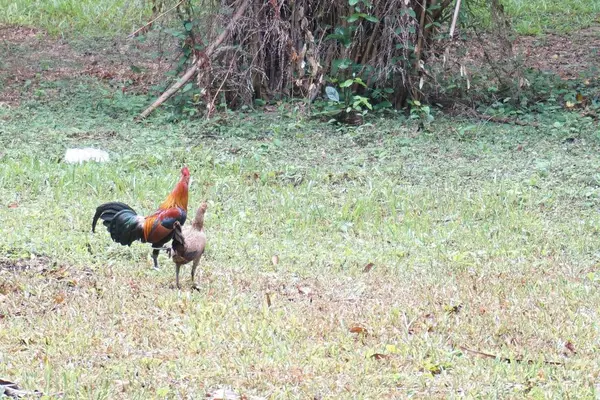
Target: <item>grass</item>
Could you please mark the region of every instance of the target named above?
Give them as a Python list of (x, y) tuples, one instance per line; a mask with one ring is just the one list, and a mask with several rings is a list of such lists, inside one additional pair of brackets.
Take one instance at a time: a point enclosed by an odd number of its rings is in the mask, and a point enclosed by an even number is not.
[[(32, 99), (15, 108), (0, 108), (0, 251), (8, 256), (0, 261), (0, 376), (28, 389), (40, 389), (51, 398), (200, 398), (223, 386), (251, 398), (370, 398), (413, 397), (590, 398), (597, 394), (594, 387), (598, 373), (599, 249), (600, 161), (597, 125), (574, 114), (557, 114), (536, 128), (485, 124), (461, 130), (472, 122), (439, 119), (426, 134), (404, 120), (375, 120), (372, 126), (346, 130), (306, 120), (286, 109), (273, 114), (224, 114), (214, 121), (172, 124), (165, 112), (140, 125), (130, 119), (146, 103), (143, 97), (107, 95), (97, 83), (61, 81), (59, 97)], [(141, 212), (151, 212), (171, 189), (183, 163), (192, 170), (191, 208), (208, 199), (207, 230), (210, 245), (201, 264), (200, 291), (191, 290), (187, 268), (182, 291), (174, 290), (174, 266), (162, 255), (160, 272), (152, 271), (149, 246), (137, 243), (128, 248), (112, 243), (103, 228), (91, 235), (91, 218), (97, 205), (108, 200), (123, 200)], [(109, 150), (113, 161), (103, 164), (68, 165), (60, 161), (67, 147), (89, 145)], [(500, 356), (533, 361), (509, 363), (480, 357), (460, 349), (460, 345)], [(542, 360), (561, 361), (564, 365), (547, 365)]]
[[(585, 29), (600, 23), (600, 6), (598, 2), (583, 0), (569, 0), (561, 2), (542, 0), (527, 1), (523, 0), (502, 0), (505, 12), (511, 17), (512, 26), (517, 34), (524, 35), (540, 35), (548, 33), (568, 34), (576, 30)], [(477, 21), (486, 27), (490, 25), (490, 12), (488, 2), (467, 4), (467, 10), (472, 13)]]
[(561, 2), (557, 2), (545, 0), (529, 1), (523, 0), (510, 0), (505, 2), (506, 10), (513, 18), (514, 28), (518, 33), (527, 35), (554, 32), (565, 34), (571, 32), (575, 29), (580, 29), (589, 27), (600, 22), (600, 2), (581, 0), (570, 0)]
[(144, 24), (150, 13), (146, 3), (141, 0), (108, 0), (104, 1), (88, 0), (0, 0), (0, 23), (33, 26), (47, 30), (51, 35), (60, 35), (77, 36), (82, 33), (89, 35), (121, 35), (130, 33)]
[[(0, 0), (0, 23), (35, 26), (46, 30), (53, 35), (63, 35), (77, 37), (81, 34), (90, 35), (114, 36), (127, 34), (146, 23), (150, 13), (147, 3), (141, 0), (108, 0), (104, 1), (92, 0), (53, 0), (49, 1), (31, 0)], [(582, 0), (571, 0), (558, 2), (546, 0), (507, 0), (503, 2), (509, 15), (513, 17), (515, 30), (520, 34), (539, 34), (551, 32), (567, 33), (575, 29), (586, 28), (600, 21), (600, 3), (596, 1)], [(483, 11), (477, 4), (475, 14), (487, 22), (489, 18), (486, 6), (482, 5)]]

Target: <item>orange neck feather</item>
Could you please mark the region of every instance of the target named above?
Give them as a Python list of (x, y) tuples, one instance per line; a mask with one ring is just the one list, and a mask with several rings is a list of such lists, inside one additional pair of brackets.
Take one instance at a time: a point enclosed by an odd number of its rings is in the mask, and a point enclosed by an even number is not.
[(189, 176), (182, 176), (180, 180), (177, 184), (173, 190), (160, 206), (159, 209), (165, 209), (177, 207), (180, 207), (187, 211), (188, 201), (188, 190)]

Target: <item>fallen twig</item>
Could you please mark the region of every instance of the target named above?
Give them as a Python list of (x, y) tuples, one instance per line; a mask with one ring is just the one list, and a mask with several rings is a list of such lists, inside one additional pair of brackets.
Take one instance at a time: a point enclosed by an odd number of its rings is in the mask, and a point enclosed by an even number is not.
[[(481, 357), (499, 360), (500, 361), (510, 363), (520, 363), (533, 364), (537, 361), (527, 359), (519, 358), (509, 358), (491, 354), (467, 348), (468, 347), (460, 346), (459, 347), (462, 351), (477, 355)], [(564, 363), (556, 361), (552, 361), (542, 360), (542, 363), (549, 365), (558, 365), (562, 366)]]
[(496, 116), (492, 116), (480, 113), (476, 111), (471, 108), (463, 106), (462, 111), (454, 112), (449, 112), (453, 115), (461, 116), (465, 116), (471, 118), (478, 119), (487, 122), (499, 123), (504, 124), (513, 124), (521, 126), (526, 126), (539, 127), (539, 124), (535, 122), (529, 122), (516, 119), (509, 118)]
[(20, 389), (18, 385), (12, 382), (0, 379), (0, 395), (5, 395), (9, 397), (18, 398), (35, 396), (36, 397), (41, 397), (42, 393), (38, 391), (28, 391)]
[(513, 124), (521, 126), (529, 126), (538, 127), (539, 125), (535, 122), (527, 122), (519, 120), (508, 118), (491, 116), (477, 113), (476, 116), (481, 119), (490, 122), (506, 124)]

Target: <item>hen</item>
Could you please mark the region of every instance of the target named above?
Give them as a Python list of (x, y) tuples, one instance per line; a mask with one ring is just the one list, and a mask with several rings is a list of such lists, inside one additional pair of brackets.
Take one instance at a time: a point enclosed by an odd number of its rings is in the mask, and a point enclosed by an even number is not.
[(153, 248), (152, 256), (154, 268), (158, 270), (158, 255), (161, 247), (172, 239), (175, 224), (184, 225), (187, 216), (188, 192), (190, 177), (189, 169), (184, 166), (181, 170), (181, 178), (167, 198), (163, 202), (155, 213), (145, 217), (137, 214), (129, 205), (121, 202), (108, 202), (97, 207), (92, 223), (92, 232), (94, 232), (98, 219), (102, 219), (104, 224), (109, 232), (113, 241), (129, 246), (135, 241), (139, 240), (144, 243), (151, 243)]
[(186, 264), (192, 262), (191, 278), (193, 285), (196, 270), (206, 245), (206, 235), (204, 231), (204, 216), (208, 205), (204, 201), (198, 209), (195, 217), (191, 225), (183, 227), (176, 221), (174, 225), (174, 232), (171, 251), (172, 258), (175, 264), (176, 276), (176, 286), (180, 289), (179, 280), (179, 274), (181, 266)]

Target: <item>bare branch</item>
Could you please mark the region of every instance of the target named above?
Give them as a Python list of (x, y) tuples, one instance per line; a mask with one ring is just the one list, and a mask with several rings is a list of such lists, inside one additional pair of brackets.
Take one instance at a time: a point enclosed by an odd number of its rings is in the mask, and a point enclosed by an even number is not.
[[(467, 348), (468, 347), (460, 346), (459, 347), (462, 351), (474, 354), (485, 358), (496, 359), (503, 362), (512, 363), (512, 362), (532, 364), (536, 361), (519, 358), (512, 358), (502, 357), (495, 355)], [(555, 365), (560, 366), (565, 364), (557, 361), (550, 361), (542, 360), (543, 363), (549, 365)]]
[(449, 36), (452, 38), (454, 35), (454, 33), (458, 16), (461, 4), (461, 0), (456, 0), (456, 4), (452, 21), (449, 33)]

